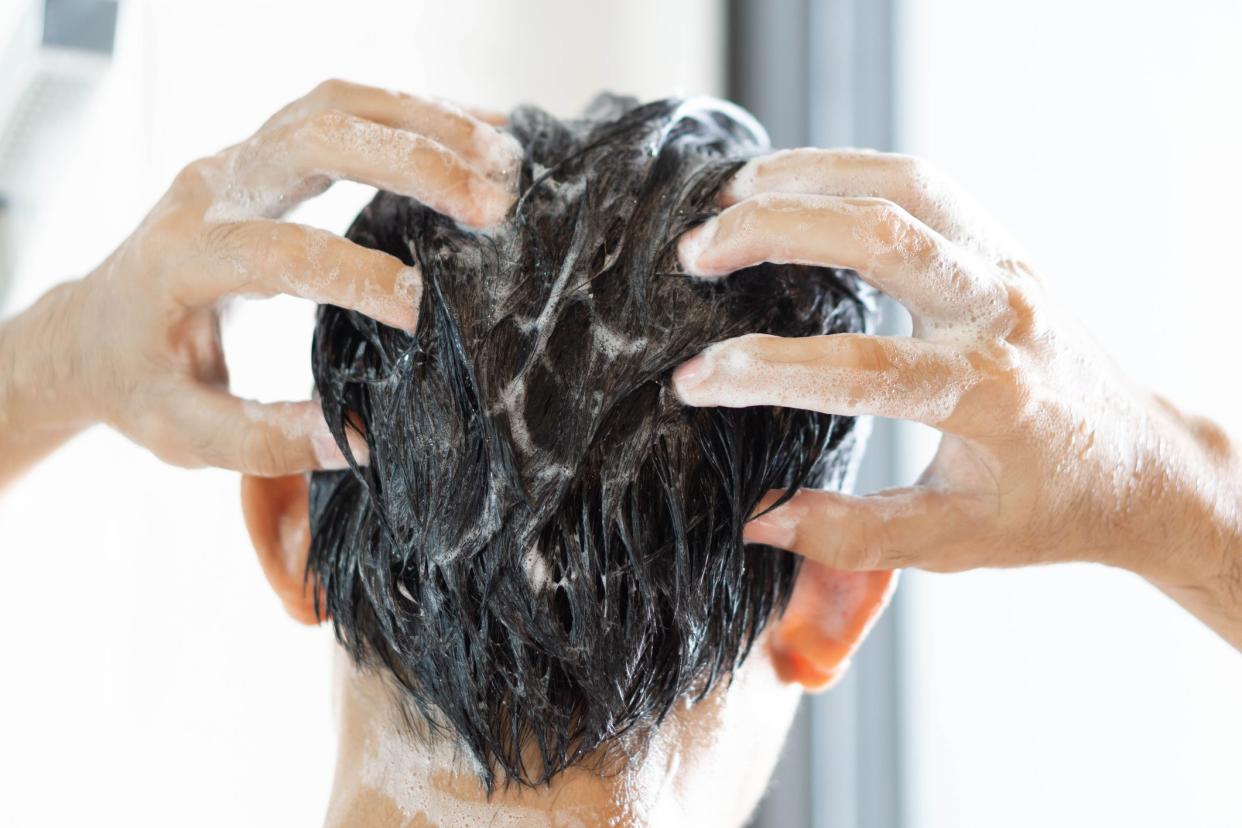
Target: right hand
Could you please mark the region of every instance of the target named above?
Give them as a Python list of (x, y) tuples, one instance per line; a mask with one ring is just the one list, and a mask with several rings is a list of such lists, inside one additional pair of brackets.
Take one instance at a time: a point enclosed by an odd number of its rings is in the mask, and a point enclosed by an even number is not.
[[(14, 371), (0, 400), (7, 441), (22, 441), (22, 427), (47, 433), (104, 421), (171, 464), (189, 467), (211, 465), (270, 477), (345, 464), (315, 401), (262, 404), (231, 397), (221, 345), (219, 307), (225, 297), (288, 294), (356, 310), (394, 327), (413, 330), (422, 287), (418, 270), (385, 253), (362, 247), (329, 232), (278, 220), (298, 203), (324, 191), (335, 180), (348, 179), (409, 196), (469, 226), (482, 227), (502, 221), (514, 200), (521, 151), (516, 141), (480, 118), (448, 104), (339, 81), (327, 81), (274, 115), (250, 139), (187, 166), (133, 234), (88, 277), (55, 289), (3, 330)], [(366, 453), (364, 443), (353, 447), (357, 457)]]

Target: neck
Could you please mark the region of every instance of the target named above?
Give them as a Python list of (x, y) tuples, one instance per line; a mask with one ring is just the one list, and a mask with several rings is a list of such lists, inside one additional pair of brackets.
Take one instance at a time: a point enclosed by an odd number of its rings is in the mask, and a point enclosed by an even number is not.
[[(762, 792), (796, 705), (797, 691), (780, 687), (785, 704), (771, 707), (774, 678), (766, 662), (757, 670), (742, 669), (728, 688), (721, 688), (696, 705), (678, 706), (652, 736), (642, 755), (626, 762), (617, 772), (603, 775), (583, 767), (572, 767), (541, 788), (498, 787), (488, 799), (470, 761), (443, 738), (432, 741), (409, 734), (383, 678), (359, 672), (340, 656), (338, 697), (341, 726), (336, 776), (325, 828), (457, 828), (461, 826), (496, 825), (511, 828), (606, 825), (618, 828), (649, 828), (741, 825)], [(737, 714), (754, 711), (751, 704), (733, 702), (747, 696), (764, 702), (765, 716), (743, 718)]]

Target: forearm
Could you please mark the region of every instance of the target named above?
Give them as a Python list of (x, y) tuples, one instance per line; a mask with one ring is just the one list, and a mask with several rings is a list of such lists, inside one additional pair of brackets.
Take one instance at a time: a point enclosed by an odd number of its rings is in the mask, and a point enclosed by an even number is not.
[(76, 334), (76, 323), (70, 318), (74, 311), (70, 296), (76, 283), (68, 283), (52, 289), (29, 308), (16, 316), (0, 323), (0, 489), (91, 423), (85, 403), (85, 390), (73, 381), (75, 353), (71, 340)]
[(1240, 651), (1242, 651), (1242, 581), (1236, 576), (1230, 581), (1222, 580), (1214, 589), (1209, 585), (1186, 585), (1172, 586), (1156, 582), (1155, 585)]
[(1179, 552), (1168, 557), (1168, 565), (1143, 573), (1155, 585), (1242, 652), (1242, 456), (1219, 427), (1199, 419), (1192, 428), (1197, 453), (1205, 458), (1197, 485), (1188, 487), (1191, 497), (1183, 527), (1185, 540)]

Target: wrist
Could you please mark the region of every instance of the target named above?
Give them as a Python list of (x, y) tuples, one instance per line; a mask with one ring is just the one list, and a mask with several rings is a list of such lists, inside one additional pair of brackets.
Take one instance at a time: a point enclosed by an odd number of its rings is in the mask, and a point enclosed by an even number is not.
[(1209, 585), (1221, 589), (1240, 589), (1242, 578), (1242, 457), (1226, 433), (1212, 422), (1200, 419), (1194, 423), (1196, 442), (1204, 459), (1200, 485), (1193, 487), (1202, 503), (1199, 508), (1207, 533), (1204, 543), (1207, 554), (1201, 576), (1207, 579)]
[(9, 439), (53, 433), (73, 433), (91, 424), (94, 420), (87, 390), (82, 380), (81, 351), (78, 346), (80, 328), (78, 292), (82, 283), (75, 281), (56, 286), (23, 312), (0, 324), (0, 424)]

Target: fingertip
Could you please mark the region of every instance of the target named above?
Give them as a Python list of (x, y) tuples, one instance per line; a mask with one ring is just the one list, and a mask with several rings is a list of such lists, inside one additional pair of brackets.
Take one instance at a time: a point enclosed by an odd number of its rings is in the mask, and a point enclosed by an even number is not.
[[(324, 421), (321, 428), (317, 428), (310, 436), (310, 445), (317, 464), (317, 469), (324, 471), (336, 471), (350, 468), (350, 463)], [(369, 465), (369, 449), (365, 439), (359, 434), (347, 428), (346, 433), (347, 444), (356, 464), (360, 466)]]
[(522, 161), (526, 154), (520, 142), (511, 134), (494, 126), (483, 126), (480, 131), (488, 133), (487, 150), (483, 155), (491, 176), (509, 189), (516, 190), (520, 176)]
[(510, 119), (505, 112), (487, 107), (473, 106), (465, 107), (465, 110), (469, 115), (494, 127), (500, 127), (506, 125)]
[(766, 492), (743, 528), (743, 540), (750, 543), (759, 543), (792, 550), (796, 542), (799, 523), (806, 512), (799, 498), (801, 491), (794, 494), (791, 498), (773, 510), (771, 506), (785, 494), (784, 490), (777, 489)]
[(757, 166), (761, 159), (752, 159), (737, 171), (725, 184), (720, 190), (717, 201), (721, 207), (727, 208), (749, 197), (754, 194), (757, 175)]
[(412, 334), (416, 328), (423, 289), (423, 284), (419, 268), (414, 266), (403, 266), (398, 273), (394, 283), (394, 293), (400, 314), (397, 326)]
[(797, 530), (797, 521), (795, 516), (781, 508), (748, 521), (743, 530), (743, 540), (748, 543), (762, 544), (790, 550), (796, 541)]
[(369, 465), (369, 447), (365, 437), (361, 434), (347, 427), (346, 432), (346, 440), (352, 454), (357, 465), (361, 466), (365, 466)]
[(712, 361), (709, 353), (705, 351), (683, 363), (674, 370), (672, 377), (672, 384), (675, 392), (680, 400), (687, 405), (703, 404), (698, 399), (695, 392), (701, 388), (712, 372)]
[(504, 186), (485, 178), (477, 178), (469, 182), (467, 202), (457, 218), (462, 224), (477, 230), (489, 228), (504, 222), (516, 199), (516, 189)]
[(704, 264), (704, 255), (716, 235), (717, 223), (715, 219), (709, 220), (688, 231), (681, 236), (677, 246), (679, 263), (684, 271), (689, 275), (705, 278), (717, 277), (725, 274)]
[(313, 434), (310, 439), (311, 446), (318, 470), (329, 471), (342, 470), (350, 467), (348, 462), (332, 434), (326, 431)]
[(413, 334), (416, 328), (423, 287), (420, 269), (415, 266), (408, 266), (384, 254), (387, 259), (396, 264), (396, 270), (377, 284), (367, 284), (362, 295), (353, 302), (353, 309), (385, 325)]

